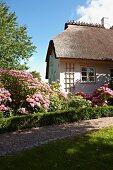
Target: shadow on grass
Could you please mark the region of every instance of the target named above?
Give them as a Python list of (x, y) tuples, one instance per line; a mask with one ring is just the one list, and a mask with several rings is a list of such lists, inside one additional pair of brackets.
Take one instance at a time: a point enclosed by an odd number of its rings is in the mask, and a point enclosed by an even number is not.
[(113, 170), (113, 128), (109, 128), (107, 129), (101, 130), (97, 132), (79, 137), (71, 139), (61, 140), (63, 141), (50, 142), (49, 144), (40, 146), (41, 147), (36, 147), (30, 150), (21, 152), (17, 154), (8, 156), (0, 157), (0, 169), (3, 170)]

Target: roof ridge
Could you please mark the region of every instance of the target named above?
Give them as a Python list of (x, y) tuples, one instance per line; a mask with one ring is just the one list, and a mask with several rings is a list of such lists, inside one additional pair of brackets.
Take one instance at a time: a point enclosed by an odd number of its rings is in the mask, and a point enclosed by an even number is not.
[(102, 28), (106, 28), (102, 25), (97, 23), (93, 24), (95, 23), (89, 23), (83, 22), (72, 20), (67, 20), (69, 21), (65, 23), (65, 25), (64, 29), (67, 29), (68, 27), (68, 25), (72, 25), (83, 26), (93, 27)]

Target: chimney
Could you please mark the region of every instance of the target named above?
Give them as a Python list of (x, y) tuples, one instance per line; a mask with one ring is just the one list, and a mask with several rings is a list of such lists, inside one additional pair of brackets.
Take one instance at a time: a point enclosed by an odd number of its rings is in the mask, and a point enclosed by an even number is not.
[(101, 20), (101, 25), (106, 28), (108, 28), (106, 29), (110, 28), (109, 22), (109, 18), (107, 17), (103, 17)]

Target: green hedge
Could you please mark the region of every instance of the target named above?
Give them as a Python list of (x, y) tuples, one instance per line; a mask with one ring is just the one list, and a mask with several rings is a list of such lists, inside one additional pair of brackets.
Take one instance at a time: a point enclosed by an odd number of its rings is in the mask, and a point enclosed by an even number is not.
[(91, 108), (87, 108), (75, 110), (71, 110), (56, 112), (40, 113), (32, 114), (21, 116), (15, 116), (7, 118), (0, 118), (0, 133), (7, 132), (24, 129), (26, 128), (37, 127), (51, 125), (56, 124), (60, 124), (66, 122), (72, 122), (80, 120), (85, 120), (92, 119), (96, 118), (103, 117), (113, 116), (113, 106), (109, 106), (111, 107), (103, 107)]

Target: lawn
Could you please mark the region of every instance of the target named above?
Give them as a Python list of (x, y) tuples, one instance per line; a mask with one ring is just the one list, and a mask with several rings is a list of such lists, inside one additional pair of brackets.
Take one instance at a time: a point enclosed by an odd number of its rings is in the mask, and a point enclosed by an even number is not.
[(32, 149), (18, 153), (13, 155), (5, 156), (0, 157), (0, 170), (113, 170), (113, 127), (103, 129), (96, 132), (79, 137), (70, 139), (60, 140), (62, 141), (50, 142), (49, 144), (40, 146), (41, 147), (35, 147)]

